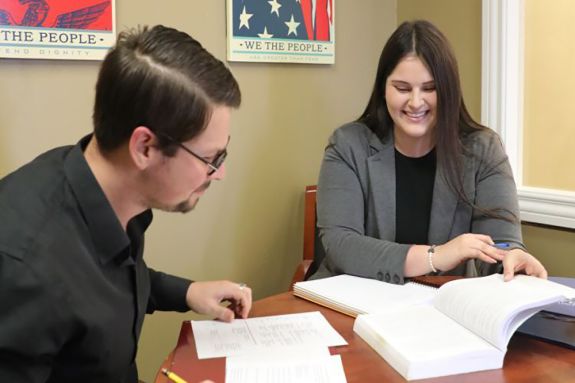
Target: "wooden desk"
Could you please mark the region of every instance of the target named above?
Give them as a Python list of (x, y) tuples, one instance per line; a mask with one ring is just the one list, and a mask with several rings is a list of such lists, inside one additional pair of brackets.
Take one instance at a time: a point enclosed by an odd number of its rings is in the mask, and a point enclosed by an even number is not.
[[(523, 335), (517, 334), (511, 339), (505, 359), (503, 369), (494, 370), (422, 380), (417, 382), (436, 383), (520, 383), (560, 383), (575, 382), (575, 351), (533, 339)], [(353, 331), (353, 318), (293, 296), (292, 293), (284, 293), (255, 302), (250, 316), (254, 317), (301, 312), (320, 311), (337, 331), (345, 338), (350, 345), (330, 348), (332, 354), (340, 354), (348, 382), (379, 382), (405, 382), (405, 380), (359, 337)], [(170, 368), (191, 383), (196, 383), (209, 378), (217, 383), (225, 383), (225, 358), (198, 360), (190, 322), (183, 322), (177, 347), (164, 362), (162, 367)], [(156, 378), (156, 383), (170, 383), (160, 372)]]

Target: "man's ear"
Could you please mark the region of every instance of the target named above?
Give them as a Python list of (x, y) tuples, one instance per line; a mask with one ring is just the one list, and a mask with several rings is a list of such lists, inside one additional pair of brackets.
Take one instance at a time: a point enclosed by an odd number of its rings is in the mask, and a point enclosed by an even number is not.
[(130, 156), (135, 166), (142, 170), (146, 168), (157, 161), (158, 157), (161, 153), (157, 148), (158, 141), (156, 135), (148, 128), (144, 126), (140, 126), (135, 128), (131, 135), (129, 142), (129, 150)]

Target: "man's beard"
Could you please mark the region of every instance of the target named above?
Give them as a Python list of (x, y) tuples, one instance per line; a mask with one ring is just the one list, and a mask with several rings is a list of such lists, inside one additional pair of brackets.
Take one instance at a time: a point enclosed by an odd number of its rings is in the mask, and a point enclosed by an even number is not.
[[(192, 202), (190, 202), (190, 198), (186, 199), (186, 200), (179, 203), (173, 207), (168, 211), (172, 212), (177, 212), (185, 214), (193, 210), (196, 206), (199, 200), (199, 197)], [(206, 190), (210, 185), (211, 181), (208, 181), (193, 192), (201, 192)]]
[(199, 201), (199, 197), (191, 203), (189, 200), (183, 201), (179, 203), (171, 209), (171, 212), (178, 212), (184, 214), (189, 212), (193, 210), (196, 206)]

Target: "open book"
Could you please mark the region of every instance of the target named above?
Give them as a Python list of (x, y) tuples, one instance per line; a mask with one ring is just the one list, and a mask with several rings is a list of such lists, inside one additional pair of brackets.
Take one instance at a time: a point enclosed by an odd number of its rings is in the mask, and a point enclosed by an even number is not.
[(353, 317), (360, 314), (375, 313), (393, 308), (431, 302), (437, 293), (437, 289), (412, 282), (402, 285), (392, 284), (372, 279), (357, 277), (344, 274), (328, 278), (294, 283), (294, 295), (303, 298)]
[(354, 331), (361, 337), (407, 380), (418, 379), (492, 369), (501, 368), (510, 338), (520, 325), (544, 306), (554, 302), (575, 297), (575, 289), (545, 280), (518, 274), (512, 281), (504, 282), (502, 275), (496, 274), (487, 277), (462, 279), (446, 283), (438, 291), (431, 305), (413, 305), (378, 313), (358, 316), (354, 324)]

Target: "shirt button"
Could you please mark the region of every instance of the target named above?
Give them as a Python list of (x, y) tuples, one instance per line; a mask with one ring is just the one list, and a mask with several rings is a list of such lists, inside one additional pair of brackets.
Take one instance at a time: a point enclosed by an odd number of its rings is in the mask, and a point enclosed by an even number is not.
[(376, 275), (376, 278), (381, 281), (383, 280), (383, 274), (382, 272), (378, 272)]
[(393, 278), (393, 282), (396, 284), (399, 284), (400, 282), (400, 278), (396, 273)]
[(386, 273), (385, 276), (385, 280), (386, 282), (390, 282), (391, 278), (390, 274), (388, 273)]

